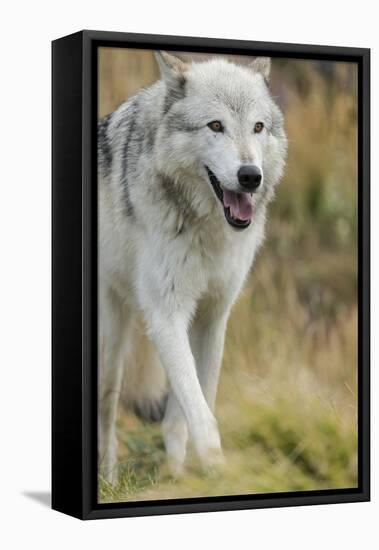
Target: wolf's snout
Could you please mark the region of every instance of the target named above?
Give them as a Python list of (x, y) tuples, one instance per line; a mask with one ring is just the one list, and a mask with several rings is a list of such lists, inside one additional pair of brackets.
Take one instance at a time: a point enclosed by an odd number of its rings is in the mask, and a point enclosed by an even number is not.
[(259, 167), (255, 165), (250, 165), (246, 164), (241, 166), (238, 171), (238, 180), (240, 185), (247, 191), (252, 192), (256, 190), (260, 186), (262, 179), (262, 173)]

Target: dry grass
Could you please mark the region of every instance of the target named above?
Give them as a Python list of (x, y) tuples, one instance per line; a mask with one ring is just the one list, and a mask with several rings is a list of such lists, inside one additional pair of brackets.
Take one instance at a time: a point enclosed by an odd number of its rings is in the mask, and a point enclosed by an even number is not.
[[(357, 485), (357, 320), (356, 297), (357, 273), (356, 235), (357, 145), (356, 126), (356, 72), (354, 66), (341, 63), (331, 75), (327, 66), (309, 62), (278, 60), (274, 65), (272, 84), (274, 94), (281, 97), (289, 140), (289, 154), (287, 170), (269, 214), (266, 243), (258, 258), (250, 279), (234, 309), (229, 323), (217, 407), (217, 412), (227, 464), (222, 472), (202, 472), (191, 453), (186, 476), (174, 481), (167, 472), (162, 441), (158, 428), (143, 424), (130, 414), (121, 410), (119, 424), (121, 480), (117, 487), (111, 487), (100, 479), (99, 500), (103, 502), (352, 487)], [(109, 82), (116, 82), (113, 72)]]

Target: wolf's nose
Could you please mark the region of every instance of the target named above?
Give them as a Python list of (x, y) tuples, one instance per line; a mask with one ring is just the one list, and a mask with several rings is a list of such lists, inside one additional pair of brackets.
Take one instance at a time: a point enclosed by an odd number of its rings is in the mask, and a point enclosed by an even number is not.
[(262, 177), (262, 173), (259, 167), (255, 165), (250, 165), (246, 164), (241, 166), (238, 171), (238, 180), (240, 185), (246, 190), (251, 192), (257, 189), (261, 183)]

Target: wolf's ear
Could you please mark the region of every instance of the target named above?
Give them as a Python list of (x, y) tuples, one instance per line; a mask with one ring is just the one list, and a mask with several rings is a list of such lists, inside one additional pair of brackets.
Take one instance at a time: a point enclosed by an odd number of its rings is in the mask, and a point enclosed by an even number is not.
[(268, 83), (270, 75), (271, 65), (271, 59), (268, 57), (258, 57), (255, 59), (250, 63), (249, 62), (249, 67), (255, 72), (261, 73), (266, 83)]
[(188, 64), (179, 59), (179, 58), (164, 51), (156, 51), (155, 54), (160, 70), (162, 78), (164, 79), (169, 86), (174, 87), (178, 85), (183, 85), (185, 78), (185, 74), (188, 68)]

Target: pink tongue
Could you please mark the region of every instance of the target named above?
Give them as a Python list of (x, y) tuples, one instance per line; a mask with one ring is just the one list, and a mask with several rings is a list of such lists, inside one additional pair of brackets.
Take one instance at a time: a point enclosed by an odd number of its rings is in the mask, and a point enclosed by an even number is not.
[(223, 188), (223, 202), (225, 207), (229, 207), (230, 209), (231, 216), (235, 219), (246, 221), (252, 218), (253, 211), (252, 198), (249, 193), (237, 193)]

